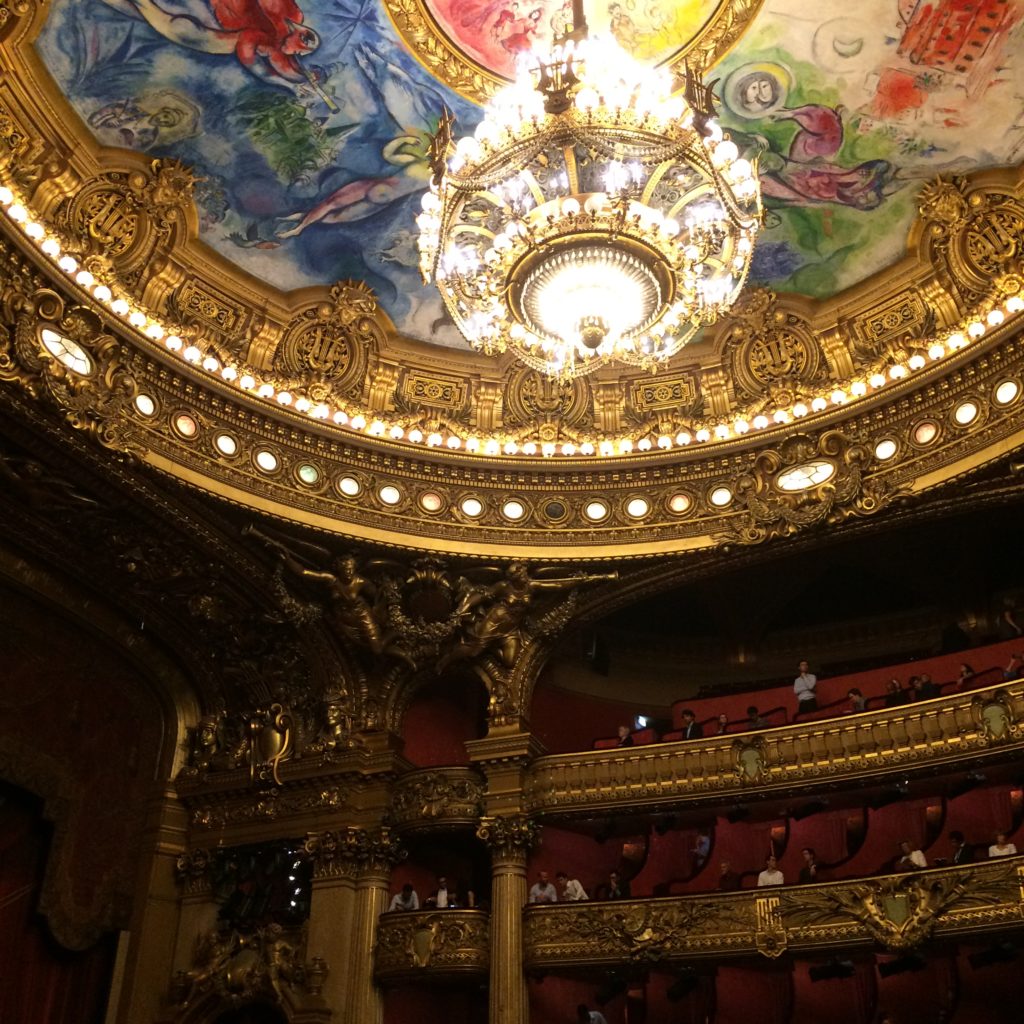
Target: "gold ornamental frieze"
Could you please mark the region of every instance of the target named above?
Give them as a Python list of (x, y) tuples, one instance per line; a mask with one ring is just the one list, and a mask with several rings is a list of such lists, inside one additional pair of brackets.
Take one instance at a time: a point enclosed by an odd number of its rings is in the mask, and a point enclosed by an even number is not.
[(400, 833), (458, 826), (476, 826), (484, 808), (485, 783), (481, 775), (475, 769), (450, 767), (417, 771), (403, 776), (395, 782), (390, 811), (390, 820), (396, 831)]
[(930, 771), (938, 765), (1012, 760), (1021, 756), (1024, 713), (1024, 683), (1017, 681), (988, 688), (973, 694), (958, 694), (910, 705), (894, 717), (889, 709), (763, 730), (749, 736), (706, 737), (698, 741), (662, 743), (642, 747), (544, 756), (531, 762), (524, 785), (523, 806), (529, 814), (551, 821), (611, 812), (625, 806), (663, 810), (726, 800), (748, 800), (755, 796), (861, 786), (865, 779)]
[(485, 911), (470, 909), (448, 909), (434, 912), (391, 912), (381, 915), (378, 925), (375, 958), (375, 977), (382, 984), (428, 979), (435, 980), (473, 976), (486, 977), (490, 964), (489, 915)]
[(528, 907), (524, 913), (524, 962), (530, 971), (680, 962), (709, 957), (719, 960), (757, 955), (773, 960), (785, 952), (800, 954), (871, 946), (900, 953), (918, 948), (934, 937), (967, 938), (987, 928), (1024, 928), (1020, 910), (1021, 865), (1018, 858), (998, 863), (987, 862), (895, 876), (719, 894)]

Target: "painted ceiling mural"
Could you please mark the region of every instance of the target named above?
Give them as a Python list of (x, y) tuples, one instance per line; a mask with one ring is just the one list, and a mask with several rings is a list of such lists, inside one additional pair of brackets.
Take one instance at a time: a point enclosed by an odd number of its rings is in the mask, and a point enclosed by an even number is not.
[[(203, 177), (196, 189), (204, 241), (244, 269), (282, 289), (352, 277), (368, 281), (401, 331), (427, 341), (460, 344), (437, 295), (419, 283), (414, 218), (428, 175), (427, 142), (445, 105), (454, 112), (461, 130), (475, 125), (477, 109), (439, 83), (399, 41), (379, 0), (56, 0), (36, 47), (83, 120), (103, 143), (181, 159)], [(715, 69), (724, 122), (737, 141), (760, 154), (767, 225), (755, 255), (754, 280), (820, 297), (854, 283), (902, 256), (920, 184), (940, 173), (1018, 162), (1024, 157), (1024, 70), (1020, 40), (1024, 0), (864, 0), (855, 6), (835, 0), (767, 0), (751, 28)], [(483, 65), (505, 72), (520, 50), (558, 30), (568, 11), (562, 0), (424, 0), (449, 37)], [(664, 60), (716, 9), (708, 0), (622, 0), (590, 5), (589, 19), (640, 56)]]

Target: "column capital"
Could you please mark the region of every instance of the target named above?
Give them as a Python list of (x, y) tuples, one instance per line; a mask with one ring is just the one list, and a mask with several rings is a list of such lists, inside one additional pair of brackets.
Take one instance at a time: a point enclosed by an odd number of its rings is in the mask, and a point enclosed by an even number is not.
[(383, 827), (373, 831), (355, 827), (347, 827), (341, 829), (309, 834), (304, 844), (306, 855), (312, 860), (314, 867), (314, 879), (337, 878), (349, 877), (354, 881), (362, 875), (388, 873), (393, 865), (404, 858), (406, 854), (389, 828)]
[(476, 835), (492, 850), (492, 855), (500, 858), (525, 860), (528, 853), (540, 840), (540, 827), (538, 823), (522, 814), (508, 816), (486, 816), (480, 819)]
[(174, 870), (177, 884), (185, 895), (196, 895), (209, 892), (212, 888), (212, 865), (214, 853), (207, 848), (194, 848), (183, 852), (176, 858)]

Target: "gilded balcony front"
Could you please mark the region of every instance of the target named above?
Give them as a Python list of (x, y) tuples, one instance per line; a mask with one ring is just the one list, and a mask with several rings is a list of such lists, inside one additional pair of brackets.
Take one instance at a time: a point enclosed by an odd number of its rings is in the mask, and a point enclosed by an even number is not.
[(404, 775), (395, 782), (390, 811), (392, 825), (399, 833), (456, 825), (475, 826), (483, 812), (484, 780), (478, 771), (464, 767), (447, 767), (419, 770)]
[(1024, 749), (1024, 681), (1014, 681), (982, 690), (833, 719), (797, 723), (773, 729), (687, 741), (541, 757), (531, 764), (524, 788), (525, 811), (547, 819), (582, 816), (627, 805), (648, 810), (663, 810), (694, 803), (745, 800), (823, 785), (831, 789), (886, 777), (887, 773), (904, 775), (933, 770), (945, 762), (961, 761), (964, 766), (1020, 757)]
[(527, 907), (524, 916), (524, 958), (527, 970), (687, 961), (712, 956), (717, 960), (759, 954), (773, 959), (786, 952), (809, 953), (875, 945), (895, 953), (913, 950), (933, 936), (962, 938), (1024, 927), (1022, 896), (1024, 858), (1014, 857), (964, 866), (811, 885), (763, 888), (733, 893), (625, 901), (595, 902)]
[(387, 983), (428, 978), (435, 980), (471, 976), (487, 977), (489, 969), (489, 915), (486, 911), (449, 909), (437, 911), (384, 913), (380, 915), (375, 960), (375, 976), (380, 983)]

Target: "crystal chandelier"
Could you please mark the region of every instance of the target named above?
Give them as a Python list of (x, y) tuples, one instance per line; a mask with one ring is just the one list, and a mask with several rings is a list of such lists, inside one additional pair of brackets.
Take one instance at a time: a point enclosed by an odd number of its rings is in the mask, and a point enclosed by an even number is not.
[(575, 29), (546, 56), (524, 58), (515, 83), (494, 96), (475, 132), (452, 145), (452, 119), (445, 113), (432, 146), (433, 178), (418, 215), (420, 267), (425, 283), (433, 278), (455, 323), (472, 346), (489, 354), (510, 350), (527, 365), (562, 380), (584, 375), (613, 359), (652, 370), (679, 351), (702, 325), (713, 323), (735, 302), (747, 276), (762, 214), (756, 170), (715, 122), (710, 90), (688, 73), (683, 94), (674, 94), (672, 73), (639, 65), (610, 39), (588, 38), (581, 0), (575, 0)]

